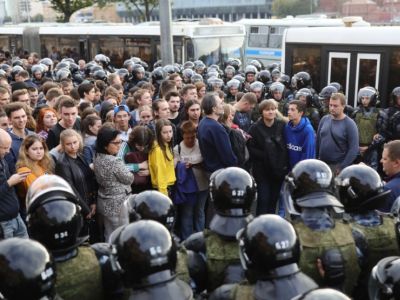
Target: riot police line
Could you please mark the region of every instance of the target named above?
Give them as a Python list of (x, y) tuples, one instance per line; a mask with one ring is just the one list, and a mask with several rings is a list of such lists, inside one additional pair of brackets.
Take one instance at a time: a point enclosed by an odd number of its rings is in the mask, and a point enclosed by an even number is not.
[[(0, 243), (2, 282), (0, 291), (6, 299), (78, 299), (190, 299), (194, 297), (208, 297), (212, 299), (318, 299), (348, 299), (341, 292), (366, 300), (368, 289), (371, 299), (383, 297), (397, 297), (398, 222), (394, 216), (379, 213), (375, 210), (389, 192), (382, 190), (382, 183), (376, 171), (366, 166), (354, 166), (346, 168), (335, 178), (328, 166), (319, 160), (301, 161), (286, 178), (283, 196), (288, 221), (273, 215), (252, 216), (251, 208), (256, 198), (255, 180), (245, 171), (237, 168), (228, 168), (212, 175), (210, 181), (210, 198), (216, 210), (208, 229), (178, 243), (172, 232), (176, 216), (171, 200), (156, 191), (148, 191), (129, 197), (123, 207), (120, 228), (112, 234), (108, 243), (86, 246), (86, 237), (79, 236), (83, 223), (80, 206), (75, 193), (65, 181), (53, 175), (42, 176), (32, 184), (27, 195), (28, 230), (31, 238), (43, 244), (46, 248), (30, 240), (9, 239)], [(179, 66), (156, 67), (150, 74), (144, 62), (133, 59), (115, 73), (123, 78), (126, 91), (151, 77), (154, 84), (167, 78), (168, 74), (181, 73), (185, 82), (206, 81), (209, 91), (226, 90), (227, 100), (241, 90), (258, 92), (262, 98), (276, 89), (286, 96), (284, 102), (278, 102), (283, 113), (291, 99), (304, 95), (309, 106), (311, 119), (316, 118), (325, 108), (321, 92), (319, 97), (310, 87), (306, 71), (295, 75), (291, 85), (296, 85), (297, 93), (290, 92), (288, 76), (280, 74), (277, 65), (271, 71), (261, 70), (256, 61), (246, 67), (242, 77), (239, 61), (232, 59), (223, 72), (216, 66), (206, 67), (202, 62), (188, 63), (184, 70)], [(36, 81), (42, 75), (59, 81), (69, 77), (77, 84), (86, 77), (104, 81), (113, 69), (107, 64), (107, 57), (99, 55), (97, 64), (87, 64), (84, 74), (76, 70), (75, 62), (65, 60), (52, 72), (50, 63), (31, 68)], [(397, 128), (388, 111), (378, 114), (385, 125), (384, 141), (396, 138)], [(378, 92), (368, 88), (367, 94), (378, 102)], [(16, 62), (10, 75), (18, 73)], [(333, 93), (339, 89), (333, 85), (328, 87)], [(38, 261), (29, 262), (31, 257), (38, 257)], [(331, 289), (316, 290), (318, 286)], [(251, 82), (252, 75), (258, 80)], [(392, 97), (398, 97), (395, 90)], [(155, 206), (159, 211), (151, 211)]]

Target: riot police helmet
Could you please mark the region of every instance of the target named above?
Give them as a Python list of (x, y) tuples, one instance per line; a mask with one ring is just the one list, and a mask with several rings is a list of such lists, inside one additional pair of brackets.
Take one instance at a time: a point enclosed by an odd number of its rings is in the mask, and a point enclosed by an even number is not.
[(165, 78), (165, 73), (162, 67), (157, 67), (157, 68), (153, 70), (151, 74), (151, 78), (153, 83), (161, 84), (161, 80), (162, 82)]
[(282, 83), (278, 82), (275, 82), (270, 85), (269, 90), (271, 94), (275, 92), (278, 92), (283, 93), (285, 89), (285, 87)]
[(399, 102), (400, 96), (400, 86), (398, 87), (396, 87), (392, 90), (391, 95), (391, 101), (392, 101), (391, 105), (394, 106), (400, 106), (400, 100)]
[[(155, 284), (157, 280), (164, 278), (171, 280), (176, 267), (177, 257), (176, 246), (170, 233), (164, 225), (152, 220), (140, 220), (123, 227), (116, 240), (117, 258), (122, 271), (123, 282), (126, 287), (137, 287)], [(157, 272), (158, 276), (150, 276), (156, 274)]]
[(27, 226), (30, 237), (42, 243), (55, 255), (66, 253), (76, 248), (85, 241), (88, 237), (78, 237), (83, 225), (83, 220), (78, 198), (69, 184), (62, 178), (56, 175), (43, 175), (34, 181), (29, 188), (26, 196), (27, 206)]
[(42, 76), (44, 72), (45, 71), (43, 65), (39, 64), (35, 64), (37, 65), (33, 65), (31, 69), (31, 72), (34, 77), (36, 73), (40, 73)]
[(59, 62), (55, 67), (55, 71), (62, 69), (69, 69), (70, 63), (66, 61), (62, 62)]
[(75, 62), (73, 58), (64, 58), (60, 61), (62, 62), (75, 63)]
[(243, 84), (245, 82), (245, 78), (241, 75), (240, 74), (237, 74), (231, 79), (235, 79), (239, 81)]
[(129, 196), (125, 201), (121, 209), (121, 225), (131, 223), (140, 220), (152, 220), (157, 221), (166, 226), (169, 231), (172, 231), (175, 223), (175, 214), (176, 214), (174, 206), (170, 198), (158, 191), (153, 190), (150, 190)]
[(241, 82), (238, 80), (236, 79), (232, 79), (228, 81), (226, 85), (229, 88), (227, 89), (233, 88), (240, 89), (241, 85)]
[(206, 65), (200, 60), (196, 60), (194, 63), (195, 67), (194, 65), (194, 69), (197, 73), (201, 74), (206, 68)]
[(222, 170), (215, 175), (210, 182), (210, 196), (215, 208), (217, 214), (224, 216), (246, 216), (250, 214), (250, 209), (253, 202), (257, 196), (256, 185), (254, 180), (250, 174), (243, 169), (236, 167), (230, 167)]
[(73, 74), (74, 74), (78, 72), (79, 70), (79, 66), (74, 62), (70, 62), (69, 65), (69, 69), (72, 75)]
[(254, 81), (254, 82), (250, 84), (250, 91), (252, 92), (259, 91), (264, 92), (265, 86), (262, 82), (258, 81)]
[(129, 69), (123, 68), (116, 70), (116, 73), (120, 78), (126, 82), (130, 80), (129, 79), (130, 74), (128, 70)]
[(10, 65), (3, 63), (4, 64), (0, 64), (0, 68), (6, 72), (11, 72), (12, 67)]
[(338, 92), (338, 90), (335, 86), (331, 85), (327, 85), (329, 86), (326, 86), (321, 90), (319, 94), (319, 98), (322, 100), (329, 100), (332, 94)]
[(289, 75), (285, 74), (280, 73), (282, 74), (281, 75), (278, 80), (280, 82), (287, 88), (289, 89), (290, 87), (291, 80)]
[(271, 71), (271, 76), (273, 81), (277, 81), (280, 77), (281, 75), (281, 71), (278, 69), (276, 68)]
[(249, 63), (249, 65), (251, 65), (255, 66), (258, 72), (260, 72), (263, 68), (263, 66), (261, 62), (255, 59), (251, 60)]
[(157, 60), (153, 65), (153, 70), (159, 67), (162, 67), (162, 60)]
[(100, 80), (106, 82), (107, 80), (107, 75), (105, 71), (103, 70), (98, 70), (93, 73), (93, 79), (98, 80)]
[(100, 64), (105, 67), (109, 65), (110, 61), (110, 58), (107, 56), (103, 54), (97, 54), (96, 56), (95, 54), (94, 61), (99, 64)]
[(275, 62), (268, 64), (266, 68), (268, 70), (271, 72), (272, 72), (272, 70), (276, 69), (280, 69), (280, 64)]
[(262, 70), (257, 74), (256, 79), (256, 80), (261, 82), (265, 84), (265, 85), (271, 82), (271, 73), (267, 70)]
[(341, 292), (337, 290), (329, 288), (322, 288), (320, 289), (315, 289), (293, 298), (292, 300), (351, 300), (348, 296)]
[(13, 65), (11, 72), (11, 76), (14, 81), (16, 75), (20, 72), (24, 70), (23, 67), (22, 67), (18, 65), (14, 66)]
[(343, 93), (343, 86), (338, 82), (330, 82), (329, 85), (334, 86), (337, 90), (338, 92)]
[(175, 73), (175, 69), (173, 65), (167, 65), (163, 67), (163, 70), (165, 74), (170, 75), (174, 73)]
[(291, 172), (287, 175), (285, 179), (288, 184), (291, 196), (297, 205), (304, 208), (321, 207), (334, 207), (343, 208), (343, 206), (336, 197), (336, 193), (334, 179), (331, 169), (325, 162), (315, 159), (307, 159), (299, 162), (295, 165)]
[(362, 99), (365, 98), (369, 98), (369, 102), (368, 106), (375, 106), (377, 102), (378, 95), (377, 91), (374, 88), (370, 87), (364, 87), (360, 89), (357, 96), (359, 106), (361, 103), (362, 105)]
[(236, 73), (236, 71), (234, 67), (230, 65), (229, 65), (224, 69), (224, 73), (225, 77), (229, 77), (229, 76), (233, 77)]
[(312, 81), (311, 77), (309, 73), (304, 71), (303, 71), (296, 73), (292, 78), (291, 84), (293, 89), (297, 89), (298, 90), (302, 88), (310, 88), (312, 85)]
[(254, 75), (258, 73), (256, 72), (258, 72), (256, 67), (252, 65), (247, 65), (245, 68), (245, 76), (247, 76), (249, 74), (254, 74)]
[(39, 63), (42, 64), (46, 65), (48, 68), (48, 70), (51, 70), (53, 65), (53, 61), (49, 58), (44, 58), (40, 60)]
[(295, 93), (295, 99), (298, 100), (304, 100), (308, 107), (310, 104), (311, 106), (313, 95), (310, 89), (306, 88), (303, 88), (299, 90)]
[(182, 73), (183, 81), (184, 79), (185, 83), (190, 83), (190, 81), (192, 77), (195, 73), (192, 69), (188, 68), (187, 68), (183, 70)]
[(21, 59), (17, 58), (19, 59), (16, 59), (12, 61), (12, 65), (13, 67), (15, 66), (19, 66), (24, 67), (24, 65)]
[(234, 67), (237, 73), (240, 69), (242, 64), (240, 60), (241, 59), (235, 58), (229, 58), (226, 63), (227, 67), (229, 65)]
[(246, 227), (238, 232), (237, 236), (239, 243), (239, 252), (242, 265), (244, 269), (249, 271), (261, 280), (263, 276), (271, 275), (271, 270), (284, 266), (299, 262), (300, 256), (300, 245), (299, 240), (293, 227), (288, 221), (277, 215), (270, 214), (266, 214), (257, 217), (248, 223)]
[(69, 69), (63, 68), (58, 70), (57, 69), (55, 76), (55, 80), (58, 81), (62, 81), (60, 80), (71, 78), (71, 71), (70, 73)]
[(18, 300), (22, 299), (27, 300), (52, 299), (55, 297), (55, 293), (56, 273), (53, 260), (51, 256), (43, 245), (34, 240), (24, 239), (13, 237), (0, 242), (0, 294), (9, 300)]
[(141, 59), (139, 62), (136, 63), (139, 64), (146, 70), (144, 71), (147, 71), (149, 67), (147, 62), (146, 62), (142, 60)]
[(195, 73), (191, 78), (191, 83), (194, 84), (197, 82), (202, 82), (204, 81), (202, 75), (197, 73)]
[(194, 63), (191, 61), (186, 61), (183, 65), (183, 69), (189, 69), (193, 70), (194, 68)]
[(216, 77), (212, 77), (207, 80), (208, 87), (209, 85), (209, 90), (223, 89), (224, 83), (222, 79)]
[(376, 266), (371, 270), (370, 277), (368, 287), (369, 299), (373, 300), (394, 299), (400, 299), (400, 256), (391, 256), (382, 259), (378, 262)]
[(384, 190), (384, 185), (380, 178), (379, 174), (371, 167), (364, 165), (351, 165), (342, 170), (335, 179), (336, 186), (339, 193), (340, 199), (345, 208), (346, 212), (356, 212), (372, 210), (376, 209), (383, 203), (390, 193), (390, 190)]

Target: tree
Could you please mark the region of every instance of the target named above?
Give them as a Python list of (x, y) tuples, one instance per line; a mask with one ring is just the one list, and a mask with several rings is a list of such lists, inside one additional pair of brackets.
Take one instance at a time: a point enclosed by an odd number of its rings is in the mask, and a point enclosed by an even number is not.
[(44, 20), (44, 16), (41, 14), (37, 14), (31, 18), (31, 21), (34, 22), (43, 22)]
[(132, 11), (134, 7), (141, 16), (142, 21), (149, 21), (153, 9), (159, 5), (159, 0), (110, 0), (95, 0), (98, 4), (100, 7), (104, 7), (107, 3), (114, 2), (123, 2), (127, 8), (127, 9)]
[(315, 1), (313, 0), (274, 0), (273, 4), (272, 5), (272, 14), (278, 17), (285, 17), (288, 15), (311, 14), (309, 13), (315, 12), (316, 6)]
[(61, 13), (61, 16), (57, 19), (61, 22), (69, 22), (69, 20), (72, 14), (76, 11), (80, 9), (85, 7), (90, 6), (93, 4), (93, 0), (50, 0), (52, 6), (57, 12)]

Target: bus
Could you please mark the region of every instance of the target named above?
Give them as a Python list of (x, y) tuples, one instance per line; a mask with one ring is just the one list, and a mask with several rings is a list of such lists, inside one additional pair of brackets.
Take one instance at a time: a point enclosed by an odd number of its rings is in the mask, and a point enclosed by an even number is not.
[[(244, 45), (242, 61), (246, 64), (252, 60), (257, 59), (265, 65), (272, 63), (280, 63), (282, 56), (282, 39), (285, 28), (300, 27), (342, 27), (346, 25), (348, 19), (329, 18), (325, 15), (305, 15), (296, 17), (290, 16), (280, 19), (242, 19), (234, 23), (244, 25), (246, 29), (246, 36)], [(364, 21), (363, 21), (361, 17), (352, 20), (355, 24), (352, 26), (367, 26), (370, 24)]]
[[(16, 56), (24, 55), (24, 52), (36, 52), (42, 57), (48, 57), (53, 50), (60, 52), (62, 57), (71, 57), (76, 60), (81, 59), (92, 60), (96, 54), (102, 53), (110, 57), (112, 66), (121, 67), (125, 59), (135, 56), (139, 57), (150, 65), (161, 59), (160, 48), (160, 31), (159, 22), (149, 22), (137, 25), (125, 24), (38, 24), (13, 25), (0, 27), (0, 50), (7, 51)], [(172, 28), (174, 59), (176, 63), (182, 63), (188, 60), (200, 59), (207, 64), (222, 64), (229, 57), (240, 58), (245, 35), (245, 30), (243, 25), (206, 19), (198, 21), (187, 21), (173, 22)]]
[(372, 86), (380, 92), (381, 107), (387, 107), (389, 96), (394, 87), (400, 86), (400, 26), (372, 26), (370, 27), (312, 28), (291, 28), (286, 31), (283, 38), (282, 70), (285, 74), (292, 75), (300, 71), (308, 71), (313, 79), (313, 87), (318, 91), (331, 82), (339, 82), (343, 87), (349, 105), (357, 106), (357, 94), (359, 89), (366, 86)]

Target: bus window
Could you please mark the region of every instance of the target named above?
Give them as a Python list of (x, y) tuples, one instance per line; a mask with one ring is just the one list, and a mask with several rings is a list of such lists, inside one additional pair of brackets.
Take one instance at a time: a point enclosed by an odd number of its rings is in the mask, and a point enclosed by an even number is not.
[(195, 60), (194, 55), (194, 49), (193, 44), (191, 39), (186, 39), (185, 42), (185, 50), (186, 52), (185, 57), (185, 61), (193, 61)]
[(355, 91), (357, 92), (360, 88), (367, 86), (371, 86), (375, 88), (378, 88), (380, 58), (380, 54), (358, 54), (357, 57), (356, 83)]
[(389, 93), (396, 87), (400, 86), (400, 50), (394, 50), (392, 53), (390, 61), (389, 69), (388, 88), (388, 93)]
[(60, 50), (61, 54), (61, 58), (73, 58), (76, 62), (81, 58), (78, 52), (79, 46), (79, 40), (75, 37), (63, 37), (59, 39), (58, 49)]
[(350, 61), (351, 53), (331, 52), (329, 54), (328, 80), (327, 81), (328, 83), (333, 82), (337, 82), (341, 84), (343, 88), (344, 93), (348, 96), (348, 88), (350, 69)]
[(10, 51), (9, 38), (8, 36), (1, 36), (0, 39), (0, 50), (3, 51)]
[(260, 48), (264, 48), (268, 47), (268, 31), (269, 27), (265, 26), (252, 26), (251, 28), (250, 26), (250, 31), (248, 43), (248, 47)]
[(41, 37), (41, 52), (42, 50), (41, 56), (44, 57), (50, 57), (50, 55), (52, 52), (52, 48), (54, 47), (59, 50), (58, 39), (57, 37), (53, 36), (54, 37), (47, 36), (45, 37)]
[(281, 27), (270, 27), (270, 32), (269, 43), (268, 47), (273, 48), (282, 48), (282, 40), (283, 32), (285, 28), (280, 26)]
[(227, 37), (225, 38), (221, 38), (220, 41), (221, 49), (222, 61), (224, 62), (230, 57), (236, 58), (240, 58), (241, 56), (241, 46), (243, 43), (243, 37)]
[(151, 55), (151, 43), (149, 38), (126, 38), (125, 41), (125, 50), (123, 59), (125, 60), (130, 58), (131, 57), (139, 57), (144, 61), (148, 63), (152, 62)]
[(315, 47), (297, 47), (293, 49), (292, 64), (292, 73), (293, 75), (299, 72), (304, 71), (308, 72), (312, 76), (313, 87), (318, 91), (321, 89), (320, 84), (321, 80), (320, 76), (321, 60), (321, 49), (317, 46)]
[(209, 38), (205, 39), (199, 38), (195, 39), (194, 38), (193, 41), (195, 56), (197, 58), (202, 61), (207, 65), (215, 64), (219, 64), (220, 41), (220, 39), (218, 38)]
[(174, 61), (176, 63), (182, 64), (183, 63), (182, 59), (182, 44), (183, 43), (174, 41), (173, 45)]

